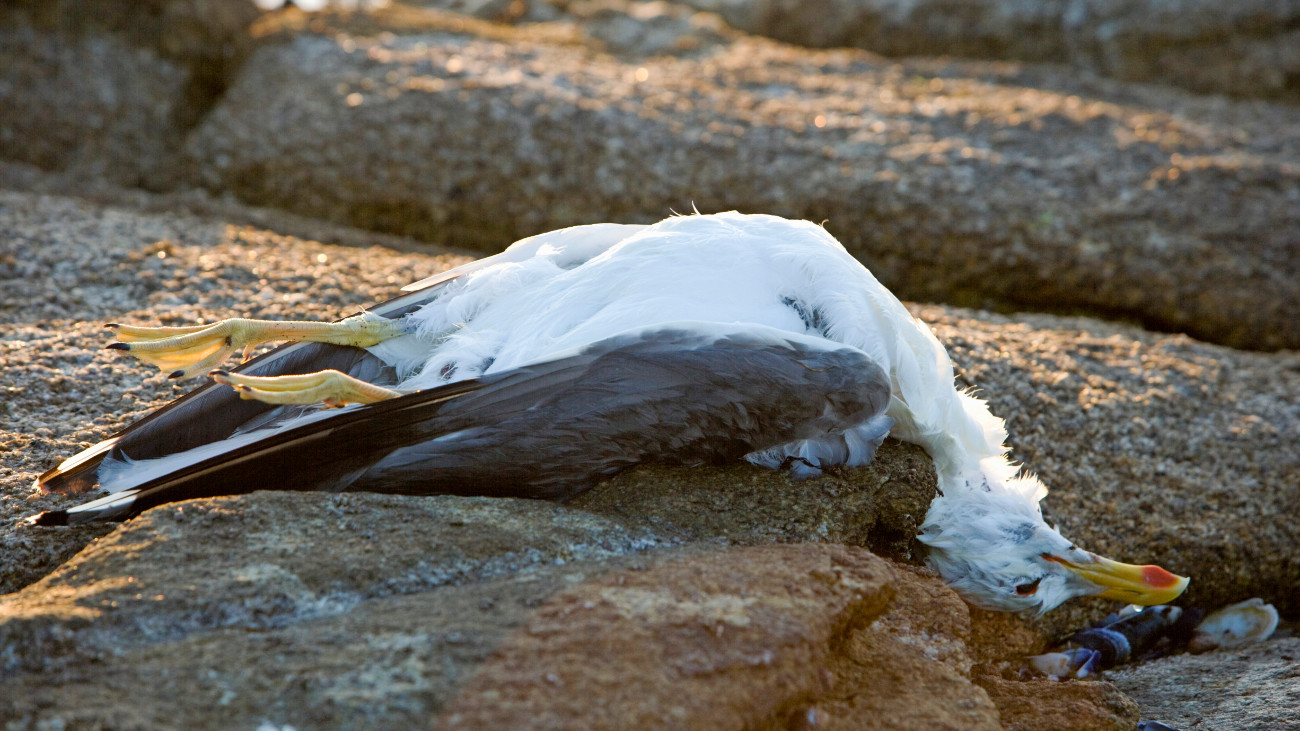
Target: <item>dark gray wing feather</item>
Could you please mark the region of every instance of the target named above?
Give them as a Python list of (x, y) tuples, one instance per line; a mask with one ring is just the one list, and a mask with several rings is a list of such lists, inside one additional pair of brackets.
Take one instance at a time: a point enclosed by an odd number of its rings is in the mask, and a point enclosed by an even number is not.
[(633, 341), (615, 339), (598, 344), (579, 357), (527, 367), (445, 404), (436, 417), (443, 436), (394, 450), (357, 478), (349, 489), (415, 493), (500, 494), (564, 499), (631, 465), (648, 460), (690, 465), (736, 460), (750, 452), (791, 441), (835, 434), (884, 413), (889, 401), (889, 380), (882, 370), (859, 350), (826, 341), (775, 342), (738, 333), (718, 341), (678, 330), (662, 330)]
[(688, 329), (664, 328), (601, 341), (571, 356), (400, 397), (285, 430), (134, 488), (115, 501), (113, 495), (66, 513), (45, 513), (44, 524), (120, 517), (166, 501), (262, 489), (347, 489), (420, 494), (454, 494), (567, 498), (627, 466), (650, 460), (687, 464), (725, 461), (788, 441), (837, 433), (884, 413), (890, 393), (888, 376), (861, 351), (835, 343), (804, 338), (772, 338), (771, 331), (705, 335)]

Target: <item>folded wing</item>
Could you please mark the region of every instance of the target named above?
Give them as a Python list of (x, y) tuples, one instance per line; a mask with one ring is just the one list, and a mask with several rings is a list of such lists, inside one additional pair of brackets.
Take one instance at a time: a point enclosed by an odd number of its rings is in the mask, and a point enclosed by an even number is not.
[(194, 457), (171, 455), (176, 466), (109, 496), (69, 510), (43, 513), (36, 522), (54, 524), (125, 518), (148, 507), (173, 500), (246, 492), (258, 489), (357, 490), (410, 493), (566, 498), (629, 466), (644, 461), (696, 464), (725, 461), (796, 439), (817, 439), (871, 422), (881, 423), (890, 395), (888, 376), (862, 351), (838, 343), (757, 326), (681, 323), (628, 332), (555, 358), (475, 380), (459, 382), (367, 406), (357, 406), (242, 435)]

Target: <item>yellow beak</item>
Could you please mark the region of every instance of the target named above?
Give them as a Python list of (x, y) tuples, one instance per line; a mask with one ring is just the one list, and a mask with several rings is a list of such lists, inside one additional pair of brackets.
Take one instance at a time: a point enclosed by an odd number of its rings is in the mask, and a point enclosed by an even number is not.
[(1158, 566), (1152, 565), (1133, 565), (1117, 562), (1089, 552), (1092, 561), (1088, 563), (1077, 563), (1054, 555), (1046, 554), (1042, 558), (1061, 564), (1073, 572), (1104, 590), (1097, 594), (1102, 597), (1142, 605), (1154, 605), (1167, 603), (1180, 596), (1189, 584), (1189, 578), (1178, 576)]

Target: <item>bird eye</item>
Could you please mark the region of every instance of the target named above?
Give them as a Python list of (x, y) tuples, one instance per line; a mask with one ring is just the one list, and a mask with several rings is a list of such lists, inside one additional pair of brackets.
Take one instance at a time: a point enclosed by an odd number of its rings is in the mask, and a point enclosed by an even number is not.
[(1017, 594), (1021, 596), (1028, 596), (1035, 593), (1042, 579), (1041, 577), (1031, 582), (1020, 584), (1014, 587)]

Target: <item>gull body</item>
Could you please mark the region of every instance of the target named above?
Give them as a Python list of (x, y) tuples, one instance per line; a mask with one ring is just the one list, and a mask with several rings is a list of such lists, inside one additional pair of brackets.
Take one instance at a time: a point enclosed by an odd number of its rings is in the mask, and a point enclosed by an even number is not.
[[(1158, 603), (1179, 594), (1187, 582), (1161, 569), (1114, 563), (1079, 549), (1043, 521), (1038, 504), (1047, 489), (1009, 460), (1005, 426), (981, 400), (955, 387), (952, 363), (936, 336), (820, 225), (769, 216), (728, 213), (673, 217), (653, 225), (599, 224), (560, 230), (522, 240), (499, 254), (409, 285), (404, 307), (382, 306), (366, 317), (396, 322), (391, 338), (365, 346), (370, 376), (386, 378), (394, 393), (451, 394), (436, 427), (450, 432), (429, 435), (359, 466), (346, 482), (320, 487), (380, 489), (382, 480), (418, 481), (418, 471), (461, 460), (472, 470), (474, 450), (491, 440), (496, 456), (516, 454), (521, 461), (575, 435), (578, 425), (536, 423), (536, 411), (564, 411), (564, 403), (523, 401), (538, 398), (522, 386), (574, 370), (567, 363), (590, 369), (564, 383), (599, 384), (572, 399), (602, 398), (634, 381), (667, 378), (662, 367), (625, 372), (592, 365), (632, 351), (676, 363), (675, 397), (655, 395), (650, 417), (642, 405), (650, 396), (607, 420), (611, 431), (632, 423), (656, 446), (650, 452), (620, 455), (589, 474), (576, 469), (567, 482), (563, 464), (585, 459), (556, 446), (554, 469), (536, 478), (542, 496), (564, 498), (587, 487), (593, 478), (640, 459), (670, 457), (679, 449), (692, 455), (684, 463), (707, 461), (678, 439), (681, 432), (735, 429), (745, 442), (744, 458), (759, 465), (811, 475), (828, 466), (867, 464), (886, 434), (921, 445), (934, 460), (941, 492), (930, 507), (919, 539), (930, 547), (929, 563), (971, 602), (994, 609), (1044, 611), (1075, 595), (1100, 594), (1132, 602)], [(98, 478), (108, 489), (132, 490), (177, 468), (316, 423), (373, 408), (353, 405), (334, 414), (285, 406), (242, 420), (226, 435), (162, 458), (129, 463), (126, 454), (110, 455)], [(490, 418), (521, 425), (513, 431), (446, 419), (474, 398), (488, 405)], [(801, 362), (787, 379), (779, 365), (758, 372), (747, 365), (755, 353)], [(700, 402), (686, 418), (662, 402), (671, 398)], [(818, 374), (831, 367), (855, 376), (853, 388)], [(486, 383), (497, 400), (455, 390)], [(767, 400), (775, 403), (761, 419), (748, 412)], [(768, 427), (800, 412), (785, 432)], [(799, 374), (808, 379), (806, 399), (799, 400)], [(738, 407), (740, 412), (717, 422), (712, 416)], [(554, 431), (544, 448), (530, 440)], [(699, 386), (688, 398), (680, 388)]]

